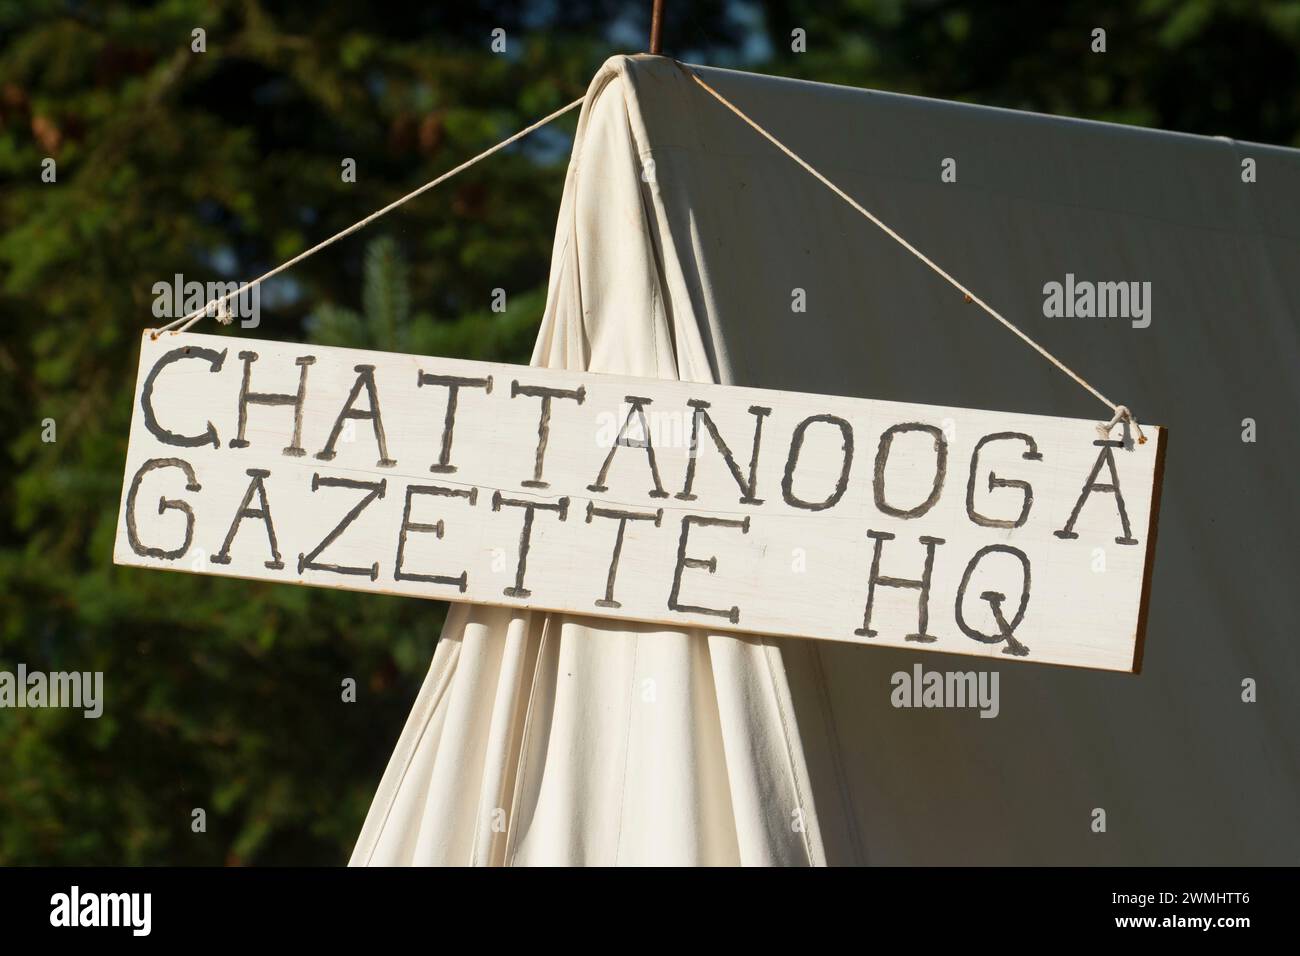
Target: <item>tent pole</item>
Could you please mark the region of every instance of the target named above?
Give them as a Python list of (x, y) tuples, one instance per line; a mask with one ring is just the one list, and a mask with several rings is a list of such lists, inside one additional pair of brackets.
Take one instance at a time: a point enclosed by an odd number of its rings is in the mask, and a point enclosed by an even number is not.
[(662, 28), (663, 0), (653, 0), (649, 52), (653, 55), (662, 55)]

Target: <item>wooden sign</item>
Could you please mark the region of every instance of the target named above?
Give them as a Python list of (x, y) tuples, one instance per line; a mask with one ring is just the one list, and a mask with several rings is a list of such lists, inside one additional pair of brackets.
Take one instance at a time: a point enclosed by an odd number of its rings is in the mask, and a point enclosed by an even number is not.
[(1096, 422), (515, 366), (195, 334), (144, 335), (115, 551), (119, 564), (574, 613), (690, 627), (834, 640), (1126, 671), (1139, 669), (1166, 431), (1147, 425), (1145, 445), (1099, 437)]

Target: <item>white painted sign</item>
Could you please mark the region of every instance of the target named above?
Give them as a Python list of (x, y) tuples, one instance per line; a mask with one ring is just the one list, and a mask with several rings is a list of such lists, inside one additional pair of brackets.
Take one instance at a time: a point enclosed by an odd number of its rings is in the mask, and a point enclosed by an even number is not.
[(690, 627), (825, 639), (1126, 671), (1139, 669), (1166, 431), (1146, 425), (1146, 444), (1101, 439), (1092, 421), (655, 380), (194, 334), (144, 335), (115, 551), (118, 564), (567, 612)]

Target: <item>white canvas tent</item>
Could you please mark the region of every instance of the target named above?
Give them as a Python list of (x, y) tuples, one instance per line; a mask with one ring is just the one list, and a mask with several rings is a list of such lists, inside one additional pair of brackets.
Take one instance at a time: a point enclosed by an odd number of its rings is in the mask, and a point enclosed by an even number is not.
[[(967, 658), (806, 641), (753, 638), (465, 605), (453, 605), (425, 682), (381, 783), (352, 858), (353, 864), (1249, 863), (1294, 861), (1300, 849), (1297, 729), (1266, 699), (1249, 709), (1238, 701), (1241, 677), (1268, 671), (1295, 687), (1300, 663), (1286, 629), (1299, 611), (1287, 559), (1298, 518), (1267, 510), (1290, 490), (1285, 470), (1259, 464), (1271, 452), (1240, 444), (1240, 418), (1300, 407), (1300, 386), (1285, 365), (1296, 352), (1300, 280), (1282, 264), (1300, 250), (1300, 226), (1282, 211), (1300, 199), (1300, 159), (1293, 151), (705, 69), (702, 76), (861, 202), (1143, 418), (1169, 425), (1173, 435), (1144, 674), (1136, 677), (1018, 664), (1001, 665), (1001, 715), (989, 721), (970, 712), (897, 710), (889, 705), (890, 675), (915, 663), (952, 671), (988, 666)], [(617, 56), (594, 79), (581, 115), (556, 233), (549, 296), (533, 364), (1099, 419), (1105, 411), (694, 85), (669, 59)], [(1070, 273), (1086, 279), (1153, 282), (1153, 324), (1043, 318), (1042, 285)], [(1225, 481), (1234, 491), (1231, 529), (1214, 520)], [(1258, 602), (1221, 582), (1241, 580), (1272, 597)], [(1240, 159), (1257, 159), (1259, 183), (1242, 184)], [(1109, 833), (1089, 829), (1095, 807), (1108, 809)], [(957, 182), (940, 181), (943, 159), (956, 159)], [(792, 312), (793, 290), (802, 290), (808, 311)]]

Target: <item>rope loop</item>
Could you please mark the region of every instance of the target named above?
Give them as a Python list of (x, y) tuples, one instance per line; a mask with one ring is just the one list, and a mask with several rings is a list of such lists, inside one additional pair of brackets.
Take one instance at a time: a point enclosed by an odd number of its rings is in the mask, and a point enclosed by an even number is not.
[(1122, 422), (1126, 432), (1130, 425), (1136, 430), (1138, 437), (1138, 444), (1145, 444), (1147, 440), (1140, 426), (1126, 405), (1117, 405), (1114, 409), (1114, 415), (1109, 423), (1097, 424), (1097, 431), (1102, 440), (1107, 440), (1114, 426)]

